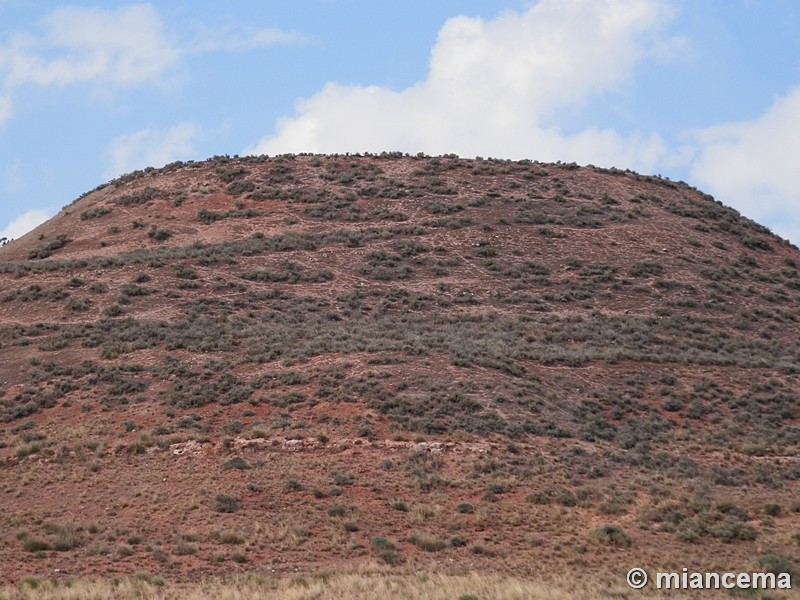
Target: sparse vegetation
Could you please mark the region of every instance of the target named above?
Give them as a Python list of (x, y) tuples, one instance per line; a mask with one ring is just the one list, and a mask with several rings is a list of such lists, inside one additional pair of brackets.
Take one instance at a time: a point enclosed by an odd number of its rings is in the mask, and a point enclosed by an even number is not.
[(54, 240), (46, 244), (39, 244), (28, 253), (28, 258), (32, 260), (49, 258), (51, 256), (57, 251), (65, 247), (71, 240), (64, 234), (59, 234)]
[(80, 219), (84, 221), (98, 218), (108, 214), (112, 212), (112, 208), (107, 206), (96, 206), (86, 211), (80, 212)]
[(372, 548), (377, 558), (389, 565), (396, 565), (402, 562), (397, 552), (397, 549), (395, 544), (384, 537), (376, 536), (371, 539)]
[(408, 541), (418, 547), (422, 550), (428, 552), (438, 552), (447, 547), (447, 543), (436, 535), (424, 532), (415, 532), (409, 536)]
[(592, 538), (601, 544), (619, 548), (631, 546), (632, 542), (630, 538), (620, 526), (616, 525), (604, 525), (592, 531)]
[(237, 456), (230, 459), (222, 464), (222, 469), (225, 470), (237, 469), (238, 470), (245, 470), (250, 468), (250, 465), (242, 458)]
[[(0, 267), (0, 487), (9, 507), (0, 530), (0, 552), (13, 572), (49, 572), (70, 561), (76, 576), (99, 564), (123, 573), (133, 564), (152, 565), (169, 580), (184, 581), (187, 573), (227, 574), (267, 565), (333, 565), (325, 585), (339, 576), (338, 565), (379, 565), (383, 577), (434, 562), (477, 571), (577, 568), (600, 574), (605, 564), (654, 564), (657, 551), (677, 552), (696, 565), (752, 568), (754, 548), (788, 557), (797, 549), (800, 509), (795, 497), (800, 468), (793, 457), (800, 446), (797, 331), (800, 278), (798, 253), (766, 230), (684, 184), (619, 170), (486, 159), (388, 155), (225, 157), (132, 174), (75, 203), (42, 237), (5, 246)], [(261, 594), (305, 578), (309, 595), (328, 593), (312, 574), (298, 571)], [(473, 580), (447, 597), (493, 596)], [(91, 525), (56, 520), (73, 515), (95, 519)]]
[(148, 232), (148, 237), (154, 241), (158, 242), (162, 242), (167, 240), (172, 236), (172, 232), (166, 229), (157, 226), (153, 224)]
[(233, 496), (226, 494), (217, 494), (214, 499), (214, 508), (217, 512), (224, 513), (234, 513), (238, 511), (240, 507), (238, 499)]

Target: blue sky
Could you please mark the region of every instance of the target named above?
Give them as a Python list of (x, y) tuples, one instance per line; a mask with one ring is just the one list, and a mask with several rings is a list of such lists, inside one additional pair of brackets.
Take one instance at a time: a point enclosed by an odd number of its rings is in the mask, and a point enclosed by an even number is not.
[(795, 166), (800, 156), (800, 4), (794, 0), (453, 0), (386, 2), (370, 0), (216, 1), (112, 2), (0, 0), (0, 237), (18, 237), (82, 193), (124, 172), (179, 159), (201, 160), (216, 154), (394, 151), (575, 162), (623, 168), (685, 180), (800, 245), (800, 181)]

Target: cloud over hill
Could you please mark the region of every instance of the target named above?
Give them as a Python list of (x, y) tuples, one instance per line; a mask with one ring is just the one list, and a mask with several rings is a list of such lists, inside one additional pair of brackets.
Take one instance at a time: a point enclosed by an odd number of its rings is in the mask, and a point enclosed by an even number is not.
[(485, 155), (516, 158), (533, 157), (542, 160), (564, 160), (607, 165), (622, 165), (650, 172), (670, 154), (659, 134), (648, 132), (624, 137), (613, 129), (589, 128), (569, 134), (558, 126), (558, 116), (566, 110), (580, 108), (594, 96), (618, 89), (630, 82), (636, 63), (672, 44), (660, 29), (675, 14), (669, 5), (651, 0), (606, 0), (599, 2), (565, 2), (545, 0), (522, 12), (507, 11), (490, 20), (458, 16), (443, 24), (431, 53), (429, 70), (424, 80), (399, 92), (376, 86), (349, 86), (331, 82), (313, 97), (297, 102), (296, 115), (279, 121), (276, 135), (266, 137), (249, 150), (255, 153), (374, 151), (390, 149), (437, 154), (455, 152), (466, 156)]

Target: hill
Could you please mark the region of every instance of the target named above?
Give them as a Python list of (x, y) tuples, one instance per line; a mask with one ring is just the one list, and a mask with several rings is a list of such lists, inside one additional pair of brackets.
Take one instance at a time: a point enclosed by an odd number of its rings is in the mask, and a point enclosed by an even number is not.
[(30, 234), (0, 249), (0, 551), (6, 580), (58, 572), (81, 575), (153, 572), (178, 580), (235, 571), (308, 572), (375, 561), (401, 568), (459, 568), (534, 576), (579, 570), (620, 583), (629, 567), (754, 570), (761, 560), (793, 559), (799, 537), (800, 427), (798, 421), (800, 251), (766, 229), (686, 184), (619, 170), (560, 164), (385, 155), (218, 158), (132, 173), (87, 193)]

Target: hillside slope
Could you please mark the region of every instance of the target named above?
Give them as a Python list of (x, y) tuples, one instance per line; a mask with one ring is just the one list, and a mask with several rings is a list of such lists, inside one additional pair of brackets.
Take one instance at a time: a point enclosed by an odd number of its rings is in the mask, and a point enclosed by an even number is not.
[(220, 158), (131, 174), (86, 194), (32, 233), (0, 249), (0, 524), (0, 551), (9, 581), (33, 572), (126, 573), (148, 570), (174, 577), (235, 570), (316, 568), (372, 561), (528, 572), (584, 568), (604, 573), (643, 561), (657, 568), (691, 557), (695, 564), (750, 570), (765, 553), (796, 554), (798, 455), (800, 252), (765, 229), (687, 185), (624, 171), (538, 163), (383, 155)]

